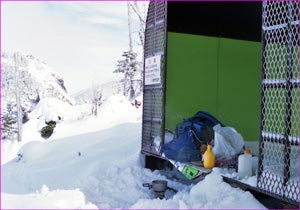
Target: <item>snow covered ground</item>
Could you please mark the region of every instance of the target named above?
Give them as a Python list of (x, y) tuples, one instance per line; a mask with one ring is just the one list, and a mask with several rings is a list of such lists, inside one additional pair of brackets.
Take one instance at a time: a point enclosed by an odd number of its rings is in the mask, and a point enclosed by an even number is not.
[[(1, 209), (86, 209), (109, 208), (152, 208), (239, 208), (266, 208), (249, 193), (233, 187), (222, 181), (220, 170), (216, 169), (202, 181), (196, 184), (185, 185), (169, 179), (159, 172), (143, 168), (143, 159), (140, 154), (141, 142), (141, 132), (142, 110), (134, 107), (123, 96), (117, 95), (107, 100), (100, 108), (99, 117), (85, 115), (90, 111), (90, 107), (83, 105), (75, 107), (63, 104), (55, 100), (49, 99), (40, 102), (36, 110), (31, 113), (31, 119), (24, 126), (24, 138), (22, 143), (1, 140), (1, 171), (2, 175), (1, 204)], [(156, 179), (168, 180), (168, 186), (178, 190), (178, 192), (167, 191), (166, 198), (161, 200), (155, 197), (152, 191), (142, 186), (144, 182), (149, 183)], [(41, 128), (44, 124), (44, 118), (55, 118), (57, 114), (63, 119), (58, 123), (52, 136), (46, 140), (41, 138), (37, 128)], [(56, 114), (52, 115), (54, 109)]]

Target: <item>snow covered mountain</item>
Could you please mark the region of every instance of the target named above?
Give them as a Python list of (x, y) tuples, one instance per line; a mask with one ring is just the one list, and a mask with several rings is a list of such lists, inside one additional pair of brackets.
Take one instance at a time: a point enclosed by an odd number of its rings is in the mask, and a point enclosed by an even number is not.
[(52, 70), (47, 64), (43, 62), (31, 55), (25, 55), (18, 53), (9, 53), (5, 52), (1, 54), (2, 87), (1, 89), (4, 102), (15, 101), (16, 87), (18, 87), (22, 106), (26, 109), (28, 109), (40, 99), (48, 97), (53, 97), (58, 98), (71, 104), (74, 104), (74, 100), (67, 92), (64, 82), (63, 78), (57, 73)]
[(80, 104), (91, 103), (91, 102), (94, 97), (95, 92), (101, 92), (103, 96), (103, 100), (105, 100), (109, 97), (113, 95), (120, 94), (122, 94), (123, 88), (123, 84), (121, 80), (117, 81), (112, 81), (104, 83), (104, 84), (95, 85), (94, 84), (92, 88), (86, 89), (83, 90), (74, 95), (73, 96), (77, 104)]
[(17, 118), (17, 98), (19, 98), (20, 104), (23, 114), (31, 112), (39, 101), (48, 98), (56, 98), (61, 101), (71, 105), (75, 104), (74, 99), (68, 94), (62, 77), (51, 69), (48, 65), (31, 55), (24, 55), (20, 53), (13, 53), (3, 52), (1, 56), (1, 105), (2, 135), (2, 139), (8, 138), (15, 133)]

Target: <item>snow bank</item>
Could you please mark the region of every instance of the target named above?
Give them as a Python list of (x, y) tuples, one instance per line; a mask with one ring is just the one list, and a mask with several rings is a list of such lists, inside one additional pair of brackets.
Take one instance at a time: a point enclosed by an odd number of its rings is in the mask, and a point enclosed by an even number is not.
[[(136, 109), (128, 100), (121, 96), (113, 96), (102, 105), (99, 110), (99, 117), (92, 116), (76, 119), (84, 109), (78, 109), (75, 113), (72, 107), (64, 107), (52, 100), (41, 104), (24, 128), (24, 139), (22, 143), (2, 144), (2, 154), (7, 162), (2, 162), (2, 207), (15, 209), (22, 208), (36, 208), (40, 209), (59, 208), (63, 209), (120, 208), (169, 208), (264, 208), (251, 194), (235, 188), (223, 182), (221, 177), (216, 171), (195, 185), (185, 185), (170, 179), (158, 172), (143, 168), (142, 158), (140, 154), (142, 109)], [(40, 113), (48, 119), (60, 114), (65, 119), (58, 123), (52, 136), (46, 140), (42, 140), (37, 135), (36, 127), (39, 123), (37, 117)], [(168, 180), (168, 186), (178, 191), (177, 193), (167, 190), (165, 199), (156, 199), (153, 191), (143, 187), (143, 183), (149, 183), (157, 179)], [(12, 151), (16, 156), (9, 155)], [(12, 159), (8, 162), (8, 156)]]
[(4, 192), (15, 193), (28, 193), (37, 191), (45, 184), (51, 189), (71, 189), (78, 188), (79, 181), (96, 172), (102, 173), (112, 166), (128, 167), (134, 165), (139, 165), (139, 144), (141, 132), (141, 126), (138, 124), (131, 124), (122, 124), (111, 129), (75, 136), (68, 137), (51, 141), (46, 141), (42, 142), (36, 141), (30, 142), (24, 145), (18, 152), (21, 158), (17, 157), (6, 164), (2, 165), (2, 188)]
[(2, 208), (7, 209), (48, 209), (99, 209), (95, 205), (86, 202), (84, 194), (77, 189), (75, 190), (55, 190), (51, 191), (44, 185), (40, 192), (24, 195), (2, 194), (2, 198), (1, 202), (2, 204)]
[[(99, 110), (99, 116), (97, 117), (91, 115), (91, 105), (87, 104), (73, 106), (68, 103), (55, 98), (45, 98), (40, 101), (34, 110), (29, 115), (30, 119), (27, 123), (23, 125), (23, 141), (18, 143), (9, 141), (1, 141), (1, 154), (2, 156), (1, 165), (11, 160), (15, 157), (17, 157), (17, 153), (20, 148), (27, 143), (33, 141), (39, 141), (44, 143), (48, 141), (56, 140), (72, 136), (83, 135), (87, 133), (97, 132), (100, 130), (108, 129), (120, 124), (130, 122), (137, 123), (141, 123), (141, 113), (142, 109), (137, 109), (131, 105), (129, 101), (122, 95), (115, 95), (105, 100)], [(40, 132), (43, 127), (46, 126), (46, 122), (51, 120), (57, 122), (56, 126), (52, 135), (46, 140), (42, 138)], [(62, 119), (60, 121), (58, 117)]]
[(1, 165), (2, 165), (15, 158), (20, 148), (20, 143), (16, 141), (11, 141), (7, 140), (5, 141), (1, 141)]
[[(158, 179), (167, 180), (168, 182), (168, 186), (178, 190), (187, 190), (189, 187), (185, 185), (169, 180), (164, 176), (163, 176), (157, 171), (153, 172), (148, 169), (136, 166), (127, 167), (122, 169), (119, 167), (110, 167), (107, 171), (91, 176), (84, 180), (82, 190), (90, 199), (89, 201), (96, 205), (100, 208), (136, 208), (135, 204), (141, 200), (144, 200), (154, 204), (160, 199), (156, 199), (153, 191), (145, 187), (143, 187), (143, 183), (150, 183), (154, 180)], [(168, 191), (165, 198), (171, 198), (175, 193)], [(147, 208), (147, 206), (142, 207), (136, 207), (139, 208)], [(148, 208), (153, 208), (153, 206), (148, 206)]]
[(189, 208), (210, 208), (208, 209), (217, 208), (222, 208), (231, 209), (236, 208), (240, 209), (247, 208), (256, 208), (261, 209), (265, 207), (256, 200), (249, 192), (245, 192), (237, 188), (233, 188), (228, 184), (223, 181), (221, 176), (213, 173), (205, 177), (204, 181), (201, 181), (191, 188), (189, 192), (183, 190), (178, 192), (172, 199), (166, 200), (151, 200), (141, 199), (131, 207), (136, 208)]

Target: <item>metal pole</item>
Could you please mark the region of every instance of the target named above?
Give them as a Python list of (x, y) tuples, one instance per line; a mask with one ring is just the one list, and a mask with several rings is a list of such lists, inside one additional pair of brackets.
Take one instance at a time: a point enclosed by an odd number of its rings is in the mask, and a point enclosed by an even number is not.
[(291, 120), (292, 112), (292, 90), (293, 88), (291, 82), (293, 75), (293, 70), (292, 72), (293, 64), (293, 58), (292, 60), (293, 52), (293, 34), (291, 25), (292, 19), (292, 2), (287, 2), (288, 6), (288, 24), (287, 28), (288, 32), (287, 49), (287, 55), (286, 76), (286, 107), (286, 111), (285, 132), (285, 138), (284, 151), (286, 156), (284, 160), (284, 180), (285, 184), (287, 183), (290, 177), (290, 159), (291, 147), (290, 143), (289, 136), (291, 136), (291, 130), (292, 124)]
[[(260, 131), (259, 150), (259, 154), (258, 171), (257, 186), (259, 186), (260, 179), (263, 171), (264, 169), (263, 161), (264, 157), (264, 139), (262, 135), (264, 129), (264, 125), (265, 107), (264, 109), (265, 102), (265, 98), (264, 96), (266, 92), (266, 88), (262, 82), (261, 84), (261, 93), (260, 122)], [(262, 66), (261, 81), (262, 81), (267, 78), (266, 77), (266, 72), (265, 65), (266, 59), (265, 59), (267, 48), (267, 42), (265, 38), (266, 34), (264, 33), (266, 33), (262, 27), (261, 37), (262, 45)], [(264, 26), (265, 26), (266, 12), (268, 2), (264, 1), (262, 3), (262, 26)]]

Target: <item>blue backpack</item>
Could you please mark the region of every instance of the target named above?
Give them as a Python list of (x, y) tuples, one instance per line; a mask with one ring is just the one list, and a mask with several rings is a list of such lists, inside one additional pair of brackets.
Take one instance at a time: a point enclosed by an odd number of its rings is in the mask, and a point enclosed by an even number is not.
[(170, 142), (162, 146), (162, 150), (167, 158), (182, 162), (189, 162), (203, 159), (199, 149), (202, 144), (206, 144), (211, 141), (214, 137), (214, 132), (212, 127), (218, 124), (223, 125), (223, 124), (208, 112), (199, 111), (195, 115), (190, 118), (182, 120), (184, 121), (177, 125), (175, 133), (176, 133), (176, 138)]
[(176, 135), (177, 137), (181, 135), (185, 132), (189, 130), (191, 130), (194, 132), (195, 138), (206, 142), (211, 140), (207, 139), (207, 136), (204, 136), (207, 134), (200, 132), (204, 129), (211, 128), (218, 124), (221, 124), (219, 125), (224, 126), (221, 122), (212, 115), (210, 113), (202, 111), (200, 111), (190, 118), (186, 119), (184, 119), (182, 123), (178, 124), (176, 128)]

